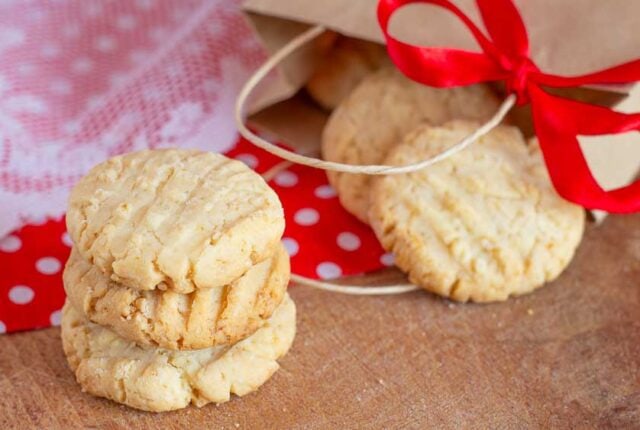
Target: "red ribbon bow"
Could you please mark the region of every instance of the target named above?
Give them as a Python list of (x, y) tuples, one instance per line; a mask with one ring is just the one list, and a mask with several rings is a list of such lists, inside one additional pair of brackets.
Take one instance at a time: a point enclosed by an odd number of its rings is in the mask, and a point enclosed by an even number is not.
[[(640, 126), (640, 114), (623, 114), (607, 108), (550, 95), (542, 87), (571, 87), (592, 84), (621, 84), (640, 80), (640, 59), (587, 75), (569, 77), (557, 76), (542, 72), (530, 58), (527, 32), (519, 12), (511, 0), (476, 0), (490, 39), (457, 7), (448, 0), (380, 0), (378, 7), (378, 19), (386, 40), (389, 55), (398, 68), (411, 79), (430, 86), (441, 87), (463, 86), (488, 81), (505, 80), (509, 92), (516, 94), (518, 104), (531, 103), (534, 126), (549, 173), (556, 190), (566, 199), (590, 209), (599, 209), (611, 212), (626, 213), (640, 210), (640, 180), (614, 190), (606, 191), (597, 183), (588, 166), (577, 139), (577, 135), (604, 135), (638, 130)], [(451, 12), (465, 24), (481, 47), (482, 52), (471, 52), (454, 49), (413, 46), (395, 39), (388, 32), (389, 19), (398, 8), (411, 3), (427, 3), (439, 6)]]

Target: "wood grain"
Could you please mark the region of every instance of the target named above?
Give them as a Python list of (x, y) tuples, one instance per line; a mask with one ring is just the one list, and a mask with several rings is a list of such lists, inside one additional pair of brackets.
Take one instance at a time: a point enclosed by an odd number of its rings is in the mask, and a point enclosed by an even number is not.
[(422, 293), (380, 298), (343, 296), (293, 286), (291, 290), (299, 310), (299, 331), (291, 353), (282, 360), (282, 369), (256, 393), (221, 405), (161, 414), (143, 413), (82, 393), (66, 365), (61, 348), (58, 328), (0, 337), (0, 429), (66, 429), (293, 428), (298, 429), (361, 428), (639, 428), (640, 417), (640, 215), (611, 217), (599, 228), (590, 227), (571, 267), (555, 282), (529, 296), (494, 305), (459, 305)]

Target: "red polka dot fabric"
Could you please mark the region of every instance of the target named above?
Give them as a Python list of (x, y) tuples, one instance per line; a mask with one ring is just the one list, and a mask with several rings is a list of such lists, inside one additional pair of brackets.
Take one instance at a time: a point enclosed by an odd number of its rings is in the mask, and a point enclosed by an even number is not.
[(62, 284), (62, 270), (70, 251), (70, 243), (63, 220), (50, 220), (40, 225), (28, 225), (0, 240), (0, 265), (2, 272), (0, 279), (0, 332), (8, 332), (59, 325), (60, 312), (65, 296)]
[[(292, 272), (304, 276), (317, 279), (330, 279), (369, 272), (394, 263), (392, 257), (384, 252), (370, 228), (346, 212), (341, 206), (323, 171), (302, 166), (295, 165), (279, 171), (269, 183), (279, 195), (285, 210), (286, 226), (283, 242), (291, 257)], [(65, 227), (64, 219), (46, 221), (38, 225), (27, 225), (0, 240), (0, 267), (2, 271), (0, 278), (0, 333), (48, 327), (60, 323), (60, 312), (65, 296), (62, 284), (62, 271), (72, 245)], [(226, 153), (230, 157), (242, 161), (259, 173), (265, 173), (283, 161), (255, 147), (241, 138), (232, 150)]]
[(325, 171), (295, 165), (277, 175), (270, 183), (282, 200), (285, 211), (286, 230), (283, 240), (291, 257), (292, 266), (294, 273), (312, 278), (331, 279), (346, 275), (355, 275), (379, 269), (384, 261), (384, 252), (370, 228), (356, 219), (342, 208), (332, 187), (328, 184)]

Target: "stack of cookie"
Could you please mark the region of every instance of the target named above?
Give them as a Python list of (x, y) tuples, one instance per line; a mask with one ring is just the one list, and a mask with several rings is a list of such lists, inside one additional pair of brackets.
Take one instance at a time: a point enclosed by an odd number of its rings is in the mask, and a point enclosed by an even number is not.
[(88, 392), (143, 410), (162, 411), (229, 400), (230, 394), (243, 395), (258, 389), (278, 368), (277, 360), (288, 351), (295, 335), (295, 306), (286, 293), (290, 272), (288, 256), (280, 242), (284, 227), (283, 211), (278, 198), (261, 177), (241, 163), (216, 154), (184, 150), (160, 150), (138, 152), (116, 157), (97, 166), (81, 179), (72, 192), (67, 217), (67, 226), (74, 245), (64, 273), (64, 283), (68, 298), (63, 310), (62, 337), (64, 351), (80, 385)]
[[(509, 296), (527, 293), (558, 276), (570, 261), (582, 237), (585, 216), (583, 209), (559, 197), (550, 182), (536, 140), (527, 143), (516, 127), (501, 125), (468, 148), (444, 161), (415, 173), (382, 177), (332, 172), (327, 173), (343, 206), (360, 220), (371, 225), (385, 249), (394, 254), (397, 266), (407, 273), (411, 281), (427, 290), (455, 300), (484, 302), (506, 300)], [(490, 88), (483, 85), (446, 89), (432, 88), (411, 81), (393, 67), (383, 67), (364, 78), (334, 109), (322, 135), (322, 154), (326, 160), (358, 165), (367, 164), (407, 165), (432, 157), (465, 138), (496, 112), (500, 103)]]

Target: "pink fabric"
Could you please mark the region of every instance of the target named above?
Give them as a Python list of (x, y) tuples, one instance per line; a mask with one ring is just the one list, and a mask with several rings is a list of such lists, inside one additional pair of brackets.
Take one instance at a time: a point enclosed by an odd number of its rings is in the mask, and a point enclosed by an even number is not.
[(232, 119), (232, 106), (236, 93), (253, 68), (263, 59), (263, 52), (239, 13), (239, 1), (219, 0), (147, 0), (19, 1), (0, 1), (0, 206), (0, 237), (20, 226), (24, 220), (40, 221), (45, 217), (62, 215), (70, 186), (93, 165), (114, 154), (149, 147), (182, 146), (218, 151), (226, 150), (233, 144), (236, 134)]

